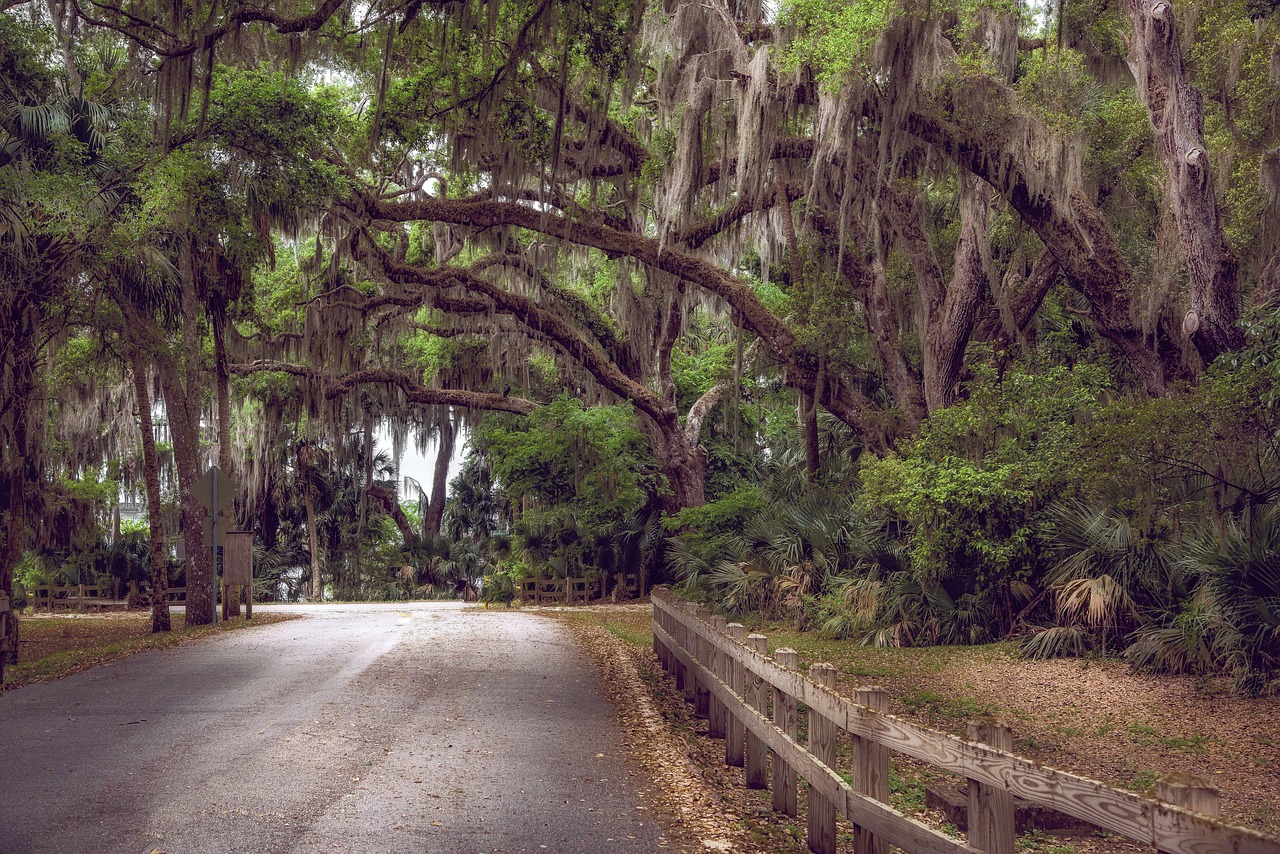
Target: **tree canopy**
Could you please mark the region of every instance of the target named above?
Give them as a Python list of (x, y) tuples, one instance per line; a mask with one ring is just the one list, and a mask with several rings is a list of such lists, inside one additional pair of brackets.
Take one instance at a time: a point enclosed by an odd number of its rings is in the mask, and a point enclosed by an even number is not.
[[(917, 589), (978, 602), (989, 636), (1017, 631), (1054, 588), (1052, 536), (1069, 501), (1139, 515), (1148, 532), (1176, 531), (1190, 501), (1210, 505), (1219, 543), (1274, 501), (1274, 428), (1268, 408), (1280, 266), (1280, 13), (1264, 0), (1094, 0), (1043, 6), (967, 0), (746, 3), (480, 0), (236, 4), (7, 0), (0, 11), (0, 329), (0, 579), (7, 590), (23, 554), (56, 545), (45, 521), (62, 485), (103, 478), (149, 496), (153, 583), (165, 583), (164, 529), (186, 539), (189, 622), (211, 619), (210, 560), (199, 542), (203, 513), (190, 491), (211, 456), (243, 479), (237, 513), (283, 566), (307, 553), (313, 587), (324, 588), (319, 554), (351, 556), (331, 577), (351, 595), (366, 587), (366, 567), (396, 530), (408, 565), (459, 566), (434, 539), (451, 520), (568, 518), (673, 572), (720, 565), (722, 582), (747, 586), (760, 549), (742, 544), (727, 565), (727, 537), (777, 500), (878, 521), (902, 545)], [(506, 509), (447, 510), (443, 464), (411, 520), (374, 449), (378, 430), (440, 446), (445, 462), (464, 435), (476, 460), (459, 495), (503, 490)], [(759, 577), (786, 576), (770, 601), (797, 608), (855, 570), (838, 560), (760, 561)], [(695, 550), (661, 563), (662, 531)], [(1230, 453), (1206, 445), (1186, 425), (1212, 425)], [(848, 561), (889, 565), (843, 544)]]

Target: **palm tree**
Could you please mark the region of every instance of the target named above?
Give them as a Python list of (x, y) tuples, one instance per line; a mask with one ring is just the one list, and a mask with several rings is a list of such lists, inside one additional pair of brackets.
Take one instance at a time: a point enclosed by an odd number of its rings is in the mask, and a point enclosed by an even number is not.
[(1202, 578), (1212, 617), (1212, 647), (1216, 661), (1233, 674), (1236, 690), (1255, 696), (1280, 692), (1280, 503), (1273, 503), (1255, 511), (1245, 524), (1231, 524), (1223, 538), (1203, 537), (1192, 542), (1183, 559), (1183, 565)]
[(1139, 529), (1128, 516), (1111, 507), (1092, 507), (1076, 503), (1065, 503), (1051, 511), (1052, 533), (1045, 552), (1056, 562), (1047, 579), (1046, 592), (1054, 598), (1059, 628), (1035, 634), (1023, 643), (1024, 654), (1042, 657), (1078, 652), (1085, 636), (1096, 642), (1102, 654), (1118, 649), (1122, 638), (1145, 620), (1144, 609), (1164, 603), (1181, 602), (1190, 596), (1186, 577), (1171, 560), (1168, 538)]

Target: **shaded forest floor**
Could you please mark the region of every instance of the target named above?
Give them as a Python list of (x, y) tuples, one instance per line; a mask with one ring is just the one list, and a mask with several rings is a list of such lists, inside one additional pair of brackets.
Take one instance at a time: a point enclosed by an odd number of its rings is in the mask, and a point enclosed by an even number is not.
[[(1220, 788), (1224, 818), (1280, 836), (1280, 699), (1245, 699), (1230, 695), (1221, 680), (1137, 675), (1121, 661), (1067, 659), (1042, 662), (1021, 661), (1012, 645), (880, 650), (759, 625), (751, 629), (769, 635), (769, 650), (786, 645), (799, 650), (803, 667), (824, 660), (837, 666), (841, 692), (876, 683), (891, 693), (890, 712), (962, 736), (970, 715), (998, 712), (1014, 730), (1015, 751), (1037, 761), (1151, 797), (1157, 777), (1176, 770), (1209, 780)], [(648, 604), (569, 609), (558, 612), (585, 641), (620, 704), (622, 717), (639, 758), (655, 772), (667, 808), (690, 822), (695, 850), (805, 852), (802, 824), (779, 821), (770, 809), (768, 793), (745, 791), (740, 770), (723, 766), (723, 743), (706, 738), (706, 723), (694, 717), (652, 656)], [(943, 814), (925, 810), (924, 784), (959, 783), (949, 775), (896, 756), (891, 783), (893, 806), (949, 831)], [(1105, 835), (1058, 837), (1036, 832), (1019, 836), (1019, 851), (1043, 854), (1118, 854), (1147, 848)], [(842, 848), (852, 840), (842, 827)]]

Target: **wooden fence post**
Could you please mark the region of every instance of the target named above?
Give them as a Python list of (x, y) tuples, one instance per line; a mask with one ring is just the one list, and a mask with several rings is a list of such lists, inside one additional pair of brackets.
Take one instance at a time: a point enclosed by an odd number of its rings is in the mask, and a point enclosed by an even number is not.
[[(1220, 802), (1217, 788), (1201, 779), (1187, 774), (1174, 772), (1163, 776), (1156, 783), (1156, 797), (1166, 803), (1204, 815), (1216, 818), (1220, 816)], [(1173, 848), (1185, 850), (1176, 845), (1167, 847), (1159, 844), (1162, 840), (1181, 840), (1187, 832), (1183, 826), (1187, 816), (1162, 807), (1156, 812), (1154, 829), (1157, 840), (1157, 850), (1163, 854), (1173, 854)]]
[(682, 618), (680, 622), (682, 631), (681, 646), (685, 651), (693, 665), (687, 668), (684, 687), (685, 699), (697, 712), (697, 697), (702, 677), (696, 666), (697, 660), (697, 637), (692, 625), (696, 617), (697, 606), (693, 602), (681, 601)]
[[(677, 654), (673, 659), (676, 687), (683, 692), (687, 700), (689, 696), (689, 688), (687, 684), (688, 675), (685, 666)], [(684, 638), (683, 623), (677, 612), (672, 614), (672, 628), (670, 633), (676, 646), (682, 649), (684, 645)]]
[(1174, 772), (1165, 775), (1156, 781), (1156, 795), (1159, 800), (1212, 817), (1220, 817), (1220, 805), (1219, 792), (1217, 788), (1201, 779), (1187, 774)]
[[(726, 721), (727, 711), (723, 703), (718, 697), (713, 695), (710, 699), (710, 704), (708, 716), (708, 733), (710, 737), (723, 739), (726, 734)], [(724, 663), (726, 658), (721, 651), (713, 645), (710, 650), (710, 663), (711, 671), (721, 682), (727, 682)], [(727, 621), (723, 616), (713, 615), (711, 619), (711, 630), (717, 634), (722, 636), (726, 634)]]
[[(751, 732), (747, 732), (745, 743), (745, 773), (747, 789), (768, 789), (768, 748), (762, 740)], [(744, 698), (747, 705), (767, 716), (768, 706), (764, 679), (744, 669), (745, 676), (744, 691)], [(767, 655), (767, 638), (763, 635), (754, 633), (747, 636), (747, 646), (760, 655)]]
[[(1014, 814), (1012, 794), (1002, 788), (994, 787), (970, 778), (967, 782), (968, 792), (968, 839), (971, 846), (989, 854), (1014, 854)], [(996, 716), (986, 715), (969, 720), (968, 735), (970, 741), (981, 743), (1005, 751), (1012, 750), (1012, 733), (1009, 727)]]
[[(816, 854), (836, 854), (836, 807), (833, 802), (809, 786), (807, 823), (809, 849)], [(829, 767), (835, 767), (835, 723), (809, 709), (809, 751), (821, 762)], [(836, 684), (836, 668), (829, 663), (816, 663), (810, 666), (809, 676), (812, 681), (826, 688), (834, 689)]]
[[(884, 803), (889, 803), (888, 748), (871, 739), (859, 736), (853, 736), (853, 787), (857, 792)], [(887, 840), (879, 838), (865, 828), (854, 826), (855, 854), (888, 854), (889, 846)], [(853, 695), (854, 702), (878, 712), (886, 712), (888, 708), (888, 692), (877, 686), (858, 688)]]
[[(772, 804), (774, 810), (789, 816), (797, 816), (797, 789), (795, 772), (775, 754), (772, 761)], [(797, 703), (795, 698), (776, 686), (773, 690), (773, 702), (772, 719), (775, 724), (794, 740), (798, 734)], [(774, 658), (779, 665), (794, 670), (799, 667), (799, 654), (795, 649), (780, 648), (775, 651)]]
[[(743, 767), (745, 760), (745, 729), (740, 715), (735, 708), (729, 707), (726, 723), (726, 764), (737, 767)], [(743, 695), (744, 681), (742, 664), (736, 657), (727, 656), (726, 682), (733, 692), (740, 697)], [(727, 628), (730, 637), (740, 644), (745, 641), (746, 631), (744, 625), (737, 623), (728, 623)]]
[[(706, 672), (698, 672), (696, 683), (696, 693), (695, 714), (700, 717), (709, 718), (710, 695), (709, 680)], [(699, 632), (693, 639), (695, 646), (695, 660), (708, 671), (710, 670), (710, 644)], [(711, 613), (709, 609), (700, 607), (696, 612), (696, 620), (704, 626), (708, 626)]]
[[(651, 622), (654, 627), (666, 630), (663, 618), (665, 613), (659, 606), (659, 602), (663, 601), (657, 590), (652, 596), (652, 611)], [(664, 671), (669, 672), (670, 668), (667, 658), (667, 652), (663, 643), (660, 639), (658, 632), (653, 631), (653, 646), (655, 655)]]

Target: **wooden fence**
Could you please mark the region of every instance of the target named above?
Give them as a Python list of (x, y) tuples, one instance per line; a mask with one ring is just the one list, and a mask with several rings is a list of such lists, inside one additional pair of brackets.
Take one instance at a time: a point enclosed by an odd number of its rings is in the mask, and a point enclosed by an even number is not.
[(627, 573), (619, 577), (612, 577), (613, 586), (606, 590), (611, 576), (555, 578), (544, 576), (527, 577), (517, 582), (517, 594), (524, 602), (535, 605), (584, 603), (605, 598), (610, 592), (632, 599), (640, 594), (640, 579), (637, 573)]
[[(1013, 753), (1010, 730), (991, 716), (970, 721), (967, 741), (887, 714), (887, 694), (879, 688), (860, 688), (851, 699), (835, 693), (835, 668), (828, 664), (812, 664), (808, 678), (796, 670), (799, 654), (782, 648), (767, 656), (767, 639), (677, 597), (667, 589), (652, 590), (654, 651), (685, 697), (707, 721), (710, 736), (725, 739), (727, 764), (744, 767), (747, 787), (772, 790), (773, 809), (793, 816), (797, 814), (796, 776), (808, 781), (808, 842), (816, 854), (836, 852), (836, 813), (853, 822), (855, 854), (887, 854), (891, 844), (910, 854), (1012, 854), (1014, 847), (1014, 795), (1169, 854), (1280, 854), (1280, 840), (1220, 821), (1217, 789), (1186, 775), (1168, 775), (1157, 783), (1158, 801), (1116, 789), (1100, 782), (1044, 766)], [(888, 806), (889, 755), (892, 750), (968, 780), (969, 815), (967, 844), (930, 828)], [(851, 784), (836, 771), (835, 742), (838, 730), (853, 736)], [(807, 746), (797, 740), (799, 704), (808, 708)]]
[(100, 609), (122, 604), (113, 598), (111, 584), (88, 585), (80, 584), (67, 586), (49, 585), (36, 585), (31, 588), (29, 595), (31, 603), (38, 610), (42, 605), (51, 612), (57, 608), (64, 608), (82, 611), (88, 608)]

